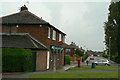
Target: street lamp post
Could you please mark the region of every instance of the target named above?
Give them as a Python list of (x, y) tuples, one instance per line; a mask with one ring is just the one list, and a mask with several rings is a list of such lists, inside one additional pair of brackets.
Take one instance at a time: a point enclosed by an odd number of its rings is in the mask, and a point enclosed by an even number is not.
[(111, 42), (111, 37), (109, 37), (109, 61), (110, 59), (110, 52), (111, 48), (110, 50)]

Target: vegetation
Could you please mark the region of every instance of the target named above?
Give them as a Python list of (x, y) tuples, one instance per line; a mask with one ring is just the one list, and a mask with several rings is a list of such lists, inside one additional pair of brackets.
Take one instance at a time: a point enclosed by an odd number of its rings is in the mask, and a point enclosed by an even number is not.
[(84, 54), (82, 57), (82, 62), (83, 62), (88, 58), (88, 54)]
[(102, 65), (100, 66), (98, 65), (94, 67), (96, 68), (92, 69), (91, 66), (92, 65), (88, 66), (80, 66), (80, 68), (77, 66), (73, 68), (71, 68), (65, 71), (100, 71), (104, 70), (102, 71), (107, 70), (118, 70), (118, 66), (106, 66)]
[(84, 52), (78, 49), (76, 49), (75, 54), (79, 56), (83, 56), (84, 54)]
[(17, 48), (3, 48), (2, 51), (2, 72), (25, 72), (32, 71), (33, 67), (33, 59), (31, 50), (27, 49)]
[(115, 60), (119, 60), (120, 62), (120, 57), (118, 57), (118, 53), (120, 53), (120, 48), (119, 50), (120, 44), (120, 36), (119, 38), (120, 30), (120, 2), (115, 2), (117, 3), (112, 2), (109, 7), (109, 14), (107, 22), (105, 22), (105, 27), (104, 25), (105, 33), (105, 41), (106, 47), (108, 54), (110, 51), (111, 57), (111, 59), (117, 62), (119, 62)]
[(108, 58), (108, 54), (107, 56), (104, 52), (102, 55), (102, 57)]
[(66, 55), (65, 56), (65, 65), (68, 64), (70, 65), (70, 56)]
[[(63, 78), (69, 78), (69, 80), (73, 80), (73, 77), (75, 79), (76, 77), (76, 80), (80, 80), (77, 78), (118, 78), (118, 72), (103, 72), (105, 73), (99, 72), (100, 73), (96, 72), (93, 72), (95, 73), (88, 72), (90, 73), (57, 73), (47, 74), (33, 75), (29, 76), (29, 80), (38, 80), (38, 78), (41, 78), (44, 80), (46, 78), (50, 78), (57, 80), (58, 78), (58, 80), (62, 79), (60, 80), (63, 80)], [(47, 80), (48, 79), (46, 79), (46, 80)], [(44, 79), (43, 79), (43, 78), (44, 78)], [(56, 78), (56, 79), (55, 79), (55, 78)]]

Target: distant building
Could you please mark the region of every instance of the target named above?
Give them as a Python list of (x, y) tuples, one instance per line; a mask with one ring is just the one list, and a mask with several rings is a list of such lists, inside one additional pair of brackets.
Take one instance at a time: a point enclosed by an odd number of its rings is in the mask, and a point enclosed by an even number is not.
[(77, 46), (76, 45), (74, 42), (70, 42), (72, 43), (69, 45), (65, 43), (64, 46), (64, 51), (66, 55), (68, 55), (73, 56), (75, 53), (76, 49), (81, 49)]

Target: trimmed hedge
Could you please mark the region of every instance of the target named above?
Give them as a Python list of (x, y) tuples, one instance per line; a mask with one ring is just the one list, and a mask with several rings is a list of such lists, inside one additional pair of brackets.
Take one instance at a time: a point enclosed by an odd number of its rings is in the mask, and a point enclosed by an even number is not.
[(32, 53), (30, 49), (15, 48), (3, 48), (2, 51), (2, 72), (26, 72), (33, 71), (33, 58)]
[(70, 56), (65, 55), (65, 65), (68, 64), (70, 65)]

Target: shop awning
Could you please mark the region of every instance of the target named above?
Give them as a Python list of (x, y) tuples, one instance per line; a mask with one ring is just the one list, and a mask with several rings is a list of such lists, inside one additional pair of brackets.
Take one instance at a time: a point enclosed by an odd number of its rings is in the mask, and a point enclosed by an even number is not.
[(50, 46), (51, 51), (57, 53), (55, 52), (59, 52), (62, 53), (64, 49), (63, 48), (63, 47), (54, 46)]

